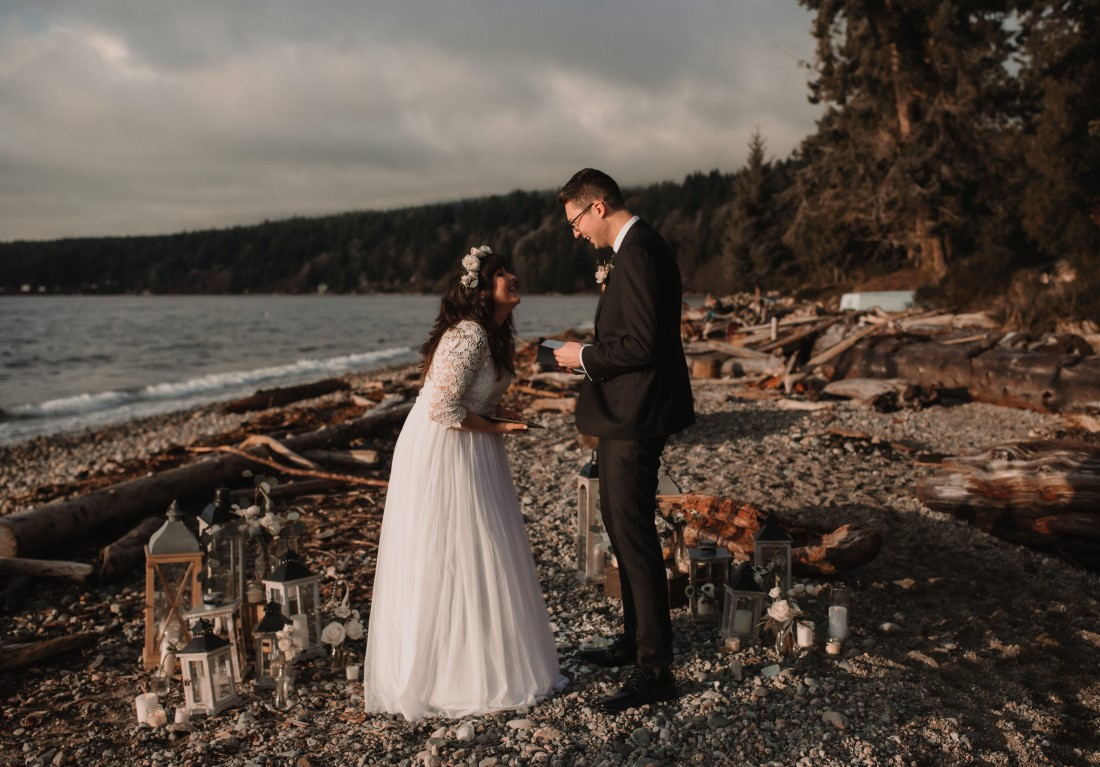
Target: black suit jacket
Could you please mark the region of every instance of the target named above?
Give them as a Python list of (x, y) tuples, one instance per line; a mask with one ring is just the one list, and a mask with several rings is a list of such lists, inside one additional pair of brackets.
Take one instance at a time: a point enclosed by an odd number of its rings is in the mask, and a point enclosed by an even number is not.
[(583, 363), (589, 378), (582, 383), (576, 410), (577, 429), (583, 434), (614, 439), (639, 439), (672, 435), (692, 424), (695, 418), (688, 370), (680, 336), (682, 287), (679, 269), (669, 247), (659, 233), (640, 219), (629, 229), (614, 259), (614, 266), (597, 307), (595, 321), (596, 343), (583, 349)]

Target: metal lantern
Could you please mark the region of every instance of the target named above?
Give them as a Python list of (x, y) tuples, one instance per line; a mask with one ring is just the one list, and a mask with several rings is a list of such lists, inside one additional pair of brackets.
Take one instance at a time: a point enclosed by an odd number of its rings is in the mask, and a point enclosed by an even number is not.
[(658, 484), (656, 494), (657, 498), (668, 498), (682, 495), (683, 491), (671, 476), (664, 461), (660, 461), (658, 471)]
[(247, 536), (244, 520), (233, 511), (229, 488), (223, 487), (216, 489), (214, 501), (206, 507), (199, 517), (200, 540), (205, 544), (206, 554), (204, 587), (207, 592), (220, 592), (227, 601), (237, 600), (243, 602), (246, 597), (247, 569), (245, 540)]
[(718, 620), (721, 616), (719, 607), (720, 601), (724, 595), (723, 589), (729, 578), (729, 571), (731, 560), (730, 552), (725, 547), (717, 547), (717, 537), (708, 539), (703, 536), (704, 531), (700, 529), (698, 537), (698, 548), (688, 548), (689, 564), (687, 594), (692, 617), (696, 621)]
[(319, 589), (320, 575), (313, 574), (304, 564), (296, 552), (287, 550), (282, 556), (278, 565), (263, 581), (268, 601), (278, 601), (283, 613), (302, 629), (300, 638), (303, 646), (303, 655), (320, 655), (323, 651), (321, 639), (321, 605)]
[(746, 562), (741, 565), (732, 581), (725, 586), (725, 600), (719, 634), (728, 641), (736, 638), (739, 644), (752, 644), (758, 640), (765, 593), (755, 579), (753, 564)]
[(779, 586), (783, 596), (788, 594), (791, 584), (791, 537), (782, 528), (777, 517), (770, 512), (766, 517), (763, 524), (754, 536), (754, 564), (766, 573), (764, 584), (768, 590), (775, 586)]
[(185, 617), (191, 622), (202, 619), (210, 623), (215, 634), (231, 644), (231, 658), (234, 666), (235, 678), (239, 681), (243, 679), (251, 669), (247, 653), (244, 635), (240, 601), (234, 600), (224, 601), (221, 594), (208, 591), (203, 597), (203, 605), (188, 612)]
[(145, 547), (146, 561), (145, 606), (145, 638), (143, 652), (143, 663), (146, 670), (152, 670), (160, 665), (162, 652), (168, 644), (187, 641), (190, 637), (190, 630), (184, 616), (185, 612), (201, 604), (199, 578), (203, 558), (199, 542), (183, 522), (177, 503), (173, 501), (168, 510), (166, 523), (154, 533)]
[(603, 583), (605, 579), (604, 571), (610, 544), (599, 511), (599, 478), (597, 452), (593, 451), (589, 462), (582, 467), (578, 476), (578, 499), (576, 537), (576, 556), (577, 576), (582, 584), (591, 585)]
[(253, 640), (255, 652), (256, 673), (255, 686), (259, 688), (273, 688), (275, 684), (275, 677), (277, 670), (274, 666), (274, 661), (282, 659), (282, 654), (278, 647), (278, 632), (294, 622), (283, 615), (278, 601), (270, 601), (265, 605), (263, 618), (253, 627)]
[(233, 668), (232, 648), (229, 642), (214, 633), (212, 624), (205, 620), (200, 620), (195, 626), (195, 636), (178, 654), (183, 672), (185, 707), (194, 714), (216, 714), (228, 707), (242, 702), (236, 691), (236, 679)]

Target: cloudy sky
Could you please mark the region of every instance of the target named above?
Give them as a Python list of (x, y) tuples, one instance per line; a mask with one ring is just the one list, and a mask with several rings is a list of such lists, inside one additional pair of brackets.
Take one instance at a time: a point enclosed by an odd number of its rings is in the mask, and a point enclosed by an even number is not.
[(676, 180), (696, 171), (735, 171), (743, 165), (753, 129), (761, 130), (770, 157), (785, 157), (812, 128), (819, 109), (807, 103), (805, 62), (812, 58), (811, 16), (793, 0), (248, 0), (168, 2), (91, 0), (4, 0), (0, 5), (0, 241), (123, 234), (167, 233), (363, 209), (383, 209), (525, 190), (556, 189), (579, 167), (600, 167), (627, 185)]

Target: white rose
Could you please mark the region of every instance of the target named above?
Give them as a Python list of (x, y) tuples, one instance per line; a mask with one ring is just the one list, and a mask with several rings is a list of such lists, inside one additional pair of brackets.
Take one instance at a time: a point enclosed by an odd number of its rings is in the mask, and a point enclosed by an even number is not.
[(353, 618), (344, 624), (344, 628), (346, 633), (347, 638), (356, 641), (362, 638), (364, 634), (364, 628), (361, 622), (357, 618)]
[(771, 589), (768, 594), (770, 598), (774, 600), (778, 599), (782, 595), (780, 588), (777, 586)]
[(341, 623), (335, 621), (326, 625), (322, 632), (321, 638), (324, 643), (332, 645), (340, 644), (344, 641), (346, 634), (344, 627)]
[(477, 271), (480, 266), (480, 262), (477, 256), (472, 254), (463, 257), (462, 264), (463, 268), (469, 271)]
[(790, 606), (786, 600), (780, 600), (772, 603), (768, 610), (768, 616), (777, 622), (783, 623), (793, 618)]
[(333, 610), (335, 616), (341, 619), (346, 619), (351, 615), (351, 611), (349, 607), (345, 604), (341, 604), (336, 606)]

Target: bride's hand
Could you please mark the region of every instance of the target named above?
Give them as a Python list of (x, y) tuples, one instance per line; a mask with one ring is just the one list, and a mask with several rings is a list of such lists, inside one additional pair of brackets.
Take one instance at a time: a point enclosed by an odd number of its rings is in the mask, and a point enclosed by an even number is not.
[(523, 420), (522, 414), (518, 412), (498, 405), (496, 413), (496, 417), (506, 418), (514, 420)]

